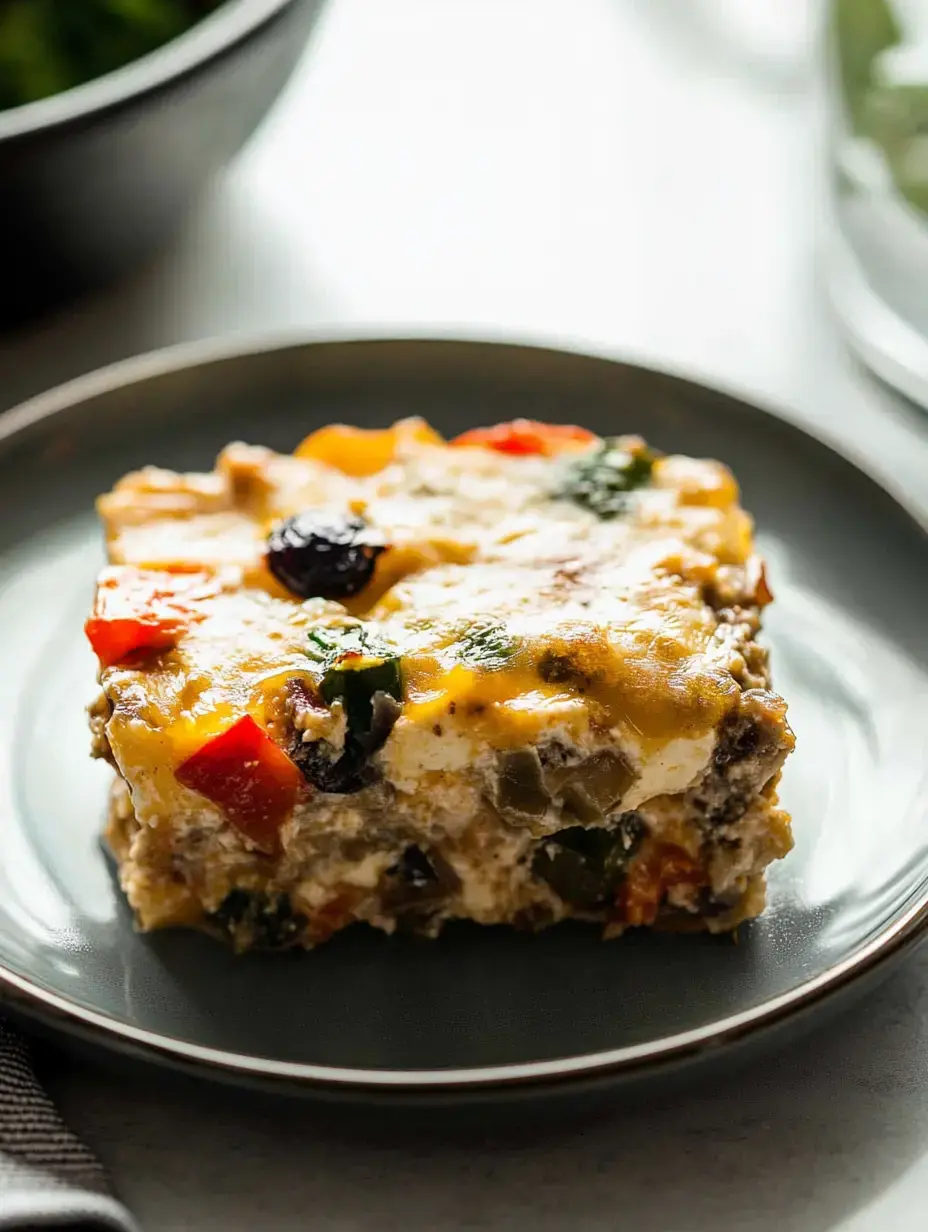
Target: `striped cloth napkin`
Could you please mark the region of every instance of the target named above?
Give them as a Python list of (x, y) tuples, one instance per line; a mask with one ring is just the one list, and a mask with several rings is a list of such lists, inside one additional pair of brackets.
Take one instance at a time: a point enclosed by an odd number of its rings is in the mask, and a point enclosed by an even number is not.
[(0, 1021), (0, 1232), (29, 1232), (49, 1228), (78, 1229), (83, 1232), (139, 1232), (136, 1223), (109, 1193), (104, 1170), (88, 1149), (68, 1130), (34, 1075), (27, 1045), (10, 1029)]

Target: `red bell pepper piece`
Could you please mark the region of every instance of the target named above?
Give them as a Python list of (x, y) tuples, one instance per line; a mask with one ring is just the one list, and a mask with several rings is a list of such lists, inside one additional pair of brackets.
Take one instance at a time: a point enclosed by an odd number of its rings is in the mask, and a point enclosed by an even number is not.
[(93, 612), (85, 624), (85, 632), (102, 666), (109, 667), (123, 662), (136, 652), (170, 649), (191, 623), (206, 615), (197, 611), (196, 601), (218, 592), (219, 586), (215, 579), (204, 573), (176, 573), (125, 566), (106, 569), (100, 577)]
[(262, 851), (273, 853), (279, 848), (279, 828), (290, 814), (305, 781), (298, 767), (250, 715), (245, 715), (224, 732), (208, 741), (177, 768), (175, 774), (180, 783), (204, 796), (223, 810), (232, 825)]
[(597, 438), (592, 432), (575, 425), (554, 425), (526, 419), (519, 419), (489, 427), (472, 429), (453, 439), (449, 444), (459, 447), (482, 447), (509, 454), (551, 456), (567, 450), (581, 448), (593, 443)]
[(668, 889), (677, 885), (704, 885), (706, 881), (705, 869), (684, 850), (674, 844), (661, 844), (648, 859), (636, 861), (632, 866), (619, 891), (618, 905), (626, 923), (636, 926), (653, 924)]

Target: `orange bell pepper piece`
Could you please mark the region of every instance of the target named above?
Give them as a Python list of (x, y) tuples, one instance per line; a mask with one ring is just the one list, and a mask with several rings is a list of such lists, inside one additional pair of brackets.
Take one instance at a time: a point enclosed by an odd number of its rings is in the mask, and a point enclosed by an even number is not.
[(442, 439), (423, 419), (412, 417), (398, 422), (386, 429), (366, 429), (340, 424), (326, 426), (310, 434), (295, 450), (295, 457), (311, 459), (335, 468), (354, 477), (365, 477), (381, 471), (393, 461), (399, 446), (406, 442), (434, 445), (444, 444)]

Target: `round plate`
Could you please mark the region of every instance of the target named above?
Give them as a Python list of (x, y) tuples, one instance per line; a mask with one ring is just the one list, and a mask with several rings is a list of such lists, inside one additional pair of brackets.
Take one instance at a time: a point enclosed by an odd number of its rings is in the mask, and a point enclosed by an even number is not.
[[(928, 536), (909, 513), (853, 465), (797, 428), (740, 400), (676, 377), (578, 354), (476, 342), (369, 340), (307, 343), (233, 354), (201, 347), (132, 362), (55, 392), (0, 420), (0, 874), (0, 985), (10, 1008), (97, 1041), (234, 1080), (313, 1093), (428, 1099), (506, 1094), (627, 1078), (700, 1056), (819, 1004), (909, 947), (928, 919), (928, 806), (923, 749), (928, 682), (924, 613), (928, 610)], [(98, 839), (110, 771), (89, 759), (84, 706), (94, 692), (94, 665), (81, 629), (103, 553), (92, 500), (121, 474), (144, 463), (207, 469), (220, 447), (236, 437), (288, 450), (311, 429), (330, 421), (380, 424), (418, 413), (446, 432), (517, 416), (581, 423), (603, 434), (636, 430), (664, 450), (719, 457), (733, 467), (757, 524), (777, 599), (766, 618), (776, 684), (788, 700), (798, 743), (782, 789), (795, 820), (796, 850), (771, 872), (768, 912), (737, 938), (635, 934), (606, 945), (592, 927), (562, 926), (536, 936), (460, 924), (436, 943), (354, 929), (312, 952), (236, 957), (214, 941), (194, 933), (136, 934)]]

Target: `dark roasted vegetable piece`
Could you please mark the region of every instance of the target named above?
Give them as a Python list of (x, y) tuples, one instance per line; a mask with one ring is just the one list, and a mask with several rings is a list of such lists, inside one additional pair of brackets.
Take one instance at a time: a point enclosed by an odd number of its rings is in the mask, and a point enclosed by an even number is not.
[(592, 910), (611, 901), (624, 877), (627, 862), (637, 849), (646, 831), (645, 823), (638, 813), (628, 812), (617, 819), (616, 824), (608, 828), (571, 827), (539, 842), (532, 863), (533, 873), (547, 883), (564, 902), (577, 909)]
[(516, 825), (523, 825), (544, 816), (553, 801), (545, 785), (542, 769), (538, 754), (533, 747), (502, 752), (498, 756), (495, 804), (500, 814), (507, 820)]
[(343, 702), (347, 728), (343, 751), (339, 757), (328, 742), (296, 743), (290, 754), (309, 782), (326, 792), (343, 793), (355, 792), (377, 780), (377, 775), (369, 760), (385, 743), (402, 711), (402, 679), (400, 659), (391, 648), (369, 634), (362, 625), (312, 630), (307, 653), (323, 670), (318, 690), (328, 706), (338, 699)]
[(307, 780), (322, 791), (337, 794), (355, 793), (378, 780), (377, 770), (370, 762), (370, 757), (383, 746), (402, 710), (401, 704), (390, 695), (378, 690), (371, 700), (370, 728), (357, 734), (348, 729), (343, 750), (340, 756), (327, 741), (297, 742), (291, 751), (291, 756)]
[(356, 738), (364, 751), (369, 756), (383, 747), (402, 712), (402, 704), (393, 693), (378, 689), (373, 695), (371, 702), (371, 710), (370, 725), (366, 733), (358, 734)]
[(425, 851), (414, 844), (406, 848), (397, 862), (387, 870), (381, 888), (381, 902), (385, 910), (393, 912), (412, 911), (423, 912), (436, 907), (459, 887), (460, 881), (452, 867), (437, 852)]
[[(348, 659), (327, 670), (319, 688), (323, 698), (329, 706), (336, 700), (341, 700), (344, 707), (349, 733), (362, 740), (372, 735), (375, 727), (375, 712), (374, 699), (380, 694), (399, 703), (402, 698), (402, 686), (399, 657), (381, 659)], [(387, 717), (385, 704), (381, 703), (380, 727), (384, 727)], [(384, 740), (398, 717), (399, 710), (393, 712)]]
[(265, 893), (236, 888), (228, 894), (214, 913), (208, 918), (225, 932), (238, 948), (283, 949), (296, 944), (306, 923), (305, 917), (293, 911), (289, 898), (282, 894), (269, 895)]
[(294, 744), (290, 755), (306, 780), (320, 791), (333, 794), (346, 794), (359, 791), (375, 781), (377, 772), (357, 745), (346, 746), (340, 754), (328, 741), (319, 740), (311, 742)]
[[(713, 767), (721, 772), (731, 765), (741, 762), (757, 753), (763, 745), (765, 734), (759, 723), (749, 717), (737, 715), (725, 719), (713, 758)], [(768, 732), (766, 741), (769, 745), (770, 739)]]
[[(323, 668), (318, 690), (328, 706), (340, 699), (344, 705), (349, 731), (359, 738), (372, 733), (390, 717), (385, 710), (379, 717), (374, 714), (374, 698), (378, 691), (401, 703), (403, 690), (400, 658), (391, 647), (373, 635), (362, 625), (315, 629), (310, 632), (307, 655)], [(384, 740), (398, 715), (393, 714), (385, 735)]]
[(584, 455), (568, 467), (563, 488), (559, 495), (589, 509), (601, 519), (610, 519), (622, 515), (628, 508), (629, 493), (647, 484), (651, 477), (655, 455), (644, 446), (630, 453), (614, 440), (608, 440), (593, 453)]
[(560, 795), (564, 812), (586, 823), (600, 821), (618, 808), (624, 795), (635, 779), (635, 774), (625, 757), (617, 751), (604, 749), (562, 772), (563, 781), (560, 787)]
[(553, 806), (559, 806), (567, 817), (586, 823), (601, 822), (620, 807), (623, 797), (635, 778), (635, 773), (624, 756), (619, 751), (604, 749), (577, 762), (564, 749), (561, 758), (552, 757), (553, 749), (550, 745), (543, 751), (544, 757), (533, 747), (498, 753), (494, 804), (502, 816), (513, 825), (528, 825), (540, 818)]
[(385, 549), (383, 538), (360, 517), (313, 511), (306, 511), (287, 519), (273, 530), (268, 539), (266, 558), (267, 566), (276, 579), (294, 594), (303, 599), (315, 597), (337, 600), (352, 596), (362, 590), (372, 576), (377, 558)]

